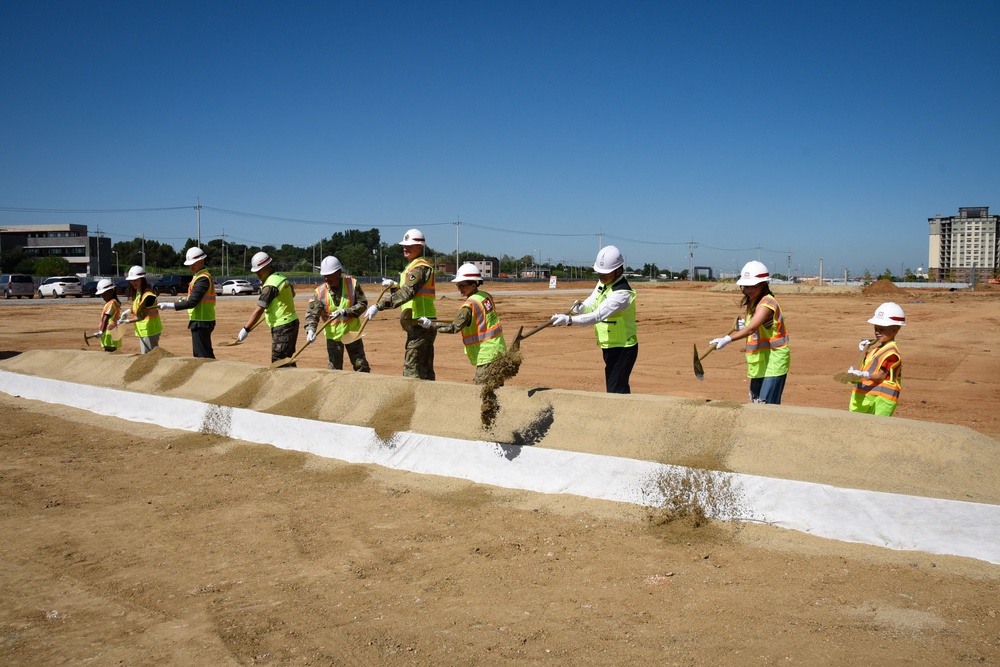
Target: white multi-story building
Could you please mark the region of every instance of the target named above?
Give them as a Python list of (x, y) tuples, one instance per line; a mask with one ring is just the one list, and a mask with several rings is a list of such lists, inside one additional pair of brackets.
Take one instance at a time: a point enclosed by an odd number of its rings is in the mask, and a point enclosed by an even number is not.
[(1000, 266), (1000, 216), (989, 214), (989, 207), (961, 207), (957, 216), (943, 217), (939, 215), (929, 219), (929, 250), (928, 273), (931, 281), (983, 282), (992, 277)]

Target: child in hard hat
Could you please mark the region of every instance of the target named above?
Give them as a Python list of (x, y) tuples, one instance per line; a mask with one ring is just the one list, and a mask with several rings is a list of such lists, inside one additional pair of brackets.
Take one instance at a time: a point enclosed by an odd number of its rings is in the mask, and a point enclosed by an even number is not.
[(145, 354), (157, 347), (163, 327), (157, 301), (157, 296), (148, 283), (145, 270), (140, 266), (132, 266), (125, 277), (129, 284), (129, 295), (132, 299), (132, 308), (124, 313), (119, 323), (133, 323), (140, 345), (140, 354)]
[(507, 348), (503, 334), (502, 326), (491, 295), (478, 289), (483, 283), (481, 269), (470, 263), (466, 263), (459, 268), (452, 282), (457, 284), (457, 288), (466, 299), (460, 308), (453, 321), (449, 323), (439, 322), (433, 324), (439, 333), (451, 334), (461, 332), (466, 354), (469, 360), (476, 368), (474, 382), (478, 385), (486, 384), (490, 378), (490, 368), (493, 363), (506, 353)]
[(875, 341), (863, 340), (858, 344), (863, 356), (860, 369), (851, 368), (846, 372), (859, 378), (859, 382), (854, 386), (849, 406), (850, 411), (886, 416), (892, 416), (897, 406), (900, 392), (901, 374), (901, 357), (895, 338), (901, 327), (906, 325), (904, 310), (895, 302), (887, 302), (880, 305), (867, 323), (874, 325)]
[(790, 355), (789, 338), (782, 312), (769, 287), (770, 275), (766, 266), (758, 261), (751, 261), (744, 265), (737, 283), (744, 295), (742, 302), (745, 312), (745, 318), (738, 322), (736, 330), (720, 338), (712, 339), (709, 344), (719, 350), (735, 340), (747, 338), (745, 352), (750, 382), (750, 397), (753, 403), (780, 404), (785, 382), (790, 365)]
[(93, 334), (93, 338), (98, 338), (104, 350), (108, 352), (114, 352), (122, 348), (122, 336), (118, 324), (118, 320), (121, 316), (121, 306), (117, 297), (114, 283), (108, 279), (103, 279), (98, 282), (95, 292), (97, 296), (101, 296), (104, 301), (99, 330)]

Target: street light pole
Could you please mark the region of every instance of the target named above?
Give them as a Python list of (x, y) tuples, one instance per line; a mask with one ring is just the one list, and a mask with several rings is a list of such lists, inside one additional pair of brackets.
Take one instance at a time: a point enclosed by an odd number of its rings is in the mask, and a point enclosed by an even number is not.
[(116, 277), (120, 274), (119, 264), (118, 257), (118, 252), (113, 250), (112, 249), (112, 253), (115, 255)]

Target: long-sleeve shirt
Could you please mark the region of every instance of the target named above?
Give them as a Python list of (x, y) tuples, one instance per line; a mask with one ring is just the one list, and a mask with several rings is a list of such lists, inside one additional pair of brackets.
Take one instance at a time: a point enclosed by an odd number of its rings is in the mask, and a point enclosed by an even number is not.
[[(319, 327), (321, 320), (328, 318), (330, 314), (325, 300), (317, 298), (314, 293), (307, 306), (304, 326), (305, 330), (314, 330)], [(345, 310), (346, 314), (353, 317), (360, 317), (368, 307), (368, 301), (360, 282), (355, 281), (354, 306)], [(341, 300), (344, 280), (335, 288), (326, 285), (330, 291), (331, 299), (335, 304)]]
[[(174, 307), (177, 311), (192, 309), (198, 305), (208, 292), (210, 285), (209, 277), (203, 275), (196, 280), (194, 282), (189, 295), (182, 297), (175, 302)], [(188, 325), (189, 330), (206, 329), (214, 329), (215, 325), (215, 321), (203, 321), (191, 320)]]
[(471, 308), (463, 305), (459, 310), (452, 322), (447, 323), (439, 322), (435, 323), (435, 327), (438, 332), (451, 334), (461, 332), (462, 329), (472, 324), (473, 316)]
[(611, 285), (598, 284), (590, 296), (584, 300), (580, 315), (572, 316), (573, 324), (583, 326), (592, 325), (605, 320), (628, 308), (630, 304), (631, 296), (627, 290), (616, 290), (611, 292), (600, 305), (595, 308), (596, 299), (606, 290), (611, 290)]

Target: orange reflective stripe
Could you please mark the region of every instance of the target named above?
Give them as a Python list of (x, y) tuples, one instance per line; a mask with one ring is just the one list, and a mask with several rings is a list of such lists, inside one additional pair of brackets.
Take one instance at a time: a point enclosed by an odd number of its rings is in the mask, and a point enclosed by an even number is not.
[[(766, 307), (773, 312), (773, 331), (770, 337), (761, 339), (759, 327), (748, 337), (745, 351), (749, 354), (764, 349), (776, 349), (788, 345), (789, 338), (781, 311), (775, 299), (768, 294), (762, 298), (755, 308)], [(747, 321), (751, 319), (748, 312)]]

